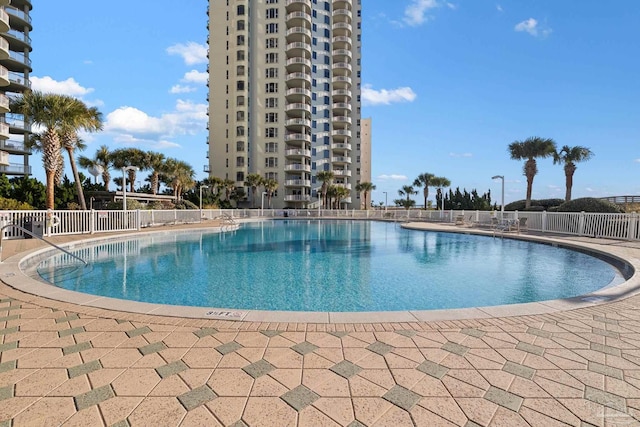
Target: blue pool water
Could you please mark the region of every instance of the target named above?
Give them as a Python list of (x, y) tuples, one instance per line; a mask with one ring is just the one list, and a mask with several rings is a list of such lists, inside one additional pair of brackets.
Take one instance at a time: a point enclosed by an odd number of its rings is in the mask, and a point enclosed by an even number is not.
[(311, 311), (375, 311), (459, 308), (529, 302), (576, 296), (599, 289), (620, 278), (616, 269), (602, 260), (582, 253), (553, 246), (506, 239), (460, 234), (406, 230), (393, 223), (361, 221), (283, 221), (242, 224), (238, 231), (222, 233), (195, 231), (154, 234), (127, 240), (106, 241), (71, 250), (91, 263), (83, 269), (66, 255), (56, 255), (39, 263), (36, 270), (44, 280), (66, 289), (103, 296), (155, 303), (224, 308)]

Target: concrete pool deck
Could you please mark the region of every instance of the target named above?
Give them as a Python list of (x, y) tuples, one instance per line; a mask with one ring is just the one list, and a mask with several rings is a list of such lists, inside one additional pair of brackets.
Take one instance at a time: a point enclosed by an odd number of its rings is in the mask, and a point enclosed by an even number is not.
[[(635, 295), (637, 277), (588, 301), (564, 301), (539, 312), (522, 307), (484, 309), (481, 317), (451, 312), (436, 314), (440, 320), (405, 320), (382, 316), (367, 322), (263, 321), (236, 321), (127, 312), (127, 302), (109, 308), (88, 306), (46, 298), (8, 286), (16, 276), (0, 267), (0, 376), (0, 426), (45, 425), (127, 425), (330, 426), (617, 426), (640, 425), (640, 295)], [(583, 244), (628, 260), (635, 265), (640, 258), (640, 242), (553, 237), (564, 244)], [(4, 241), (2, 259), (7, 260), (42, 247), (42, 242), (31, 240)], [(60, 236), (50, 239), (57, 244), (73, 242), (88, 236)], [(472, 230), (418, 223), (418, 227), (464, 232)]]

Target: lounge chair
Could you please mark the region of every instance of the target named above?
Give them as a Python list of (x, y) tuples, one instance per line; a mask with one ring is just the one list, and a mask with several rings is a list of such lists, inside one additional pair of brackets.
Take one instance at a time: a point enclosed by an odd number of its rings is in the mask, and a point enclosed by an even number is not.
[(528, 231), (528, 227), (527, 222), (528, 218), (526, 217), (520, 217), (518, 220), (518, 227), (517, 225), (518, 233), (519, 233), (522, 231)]

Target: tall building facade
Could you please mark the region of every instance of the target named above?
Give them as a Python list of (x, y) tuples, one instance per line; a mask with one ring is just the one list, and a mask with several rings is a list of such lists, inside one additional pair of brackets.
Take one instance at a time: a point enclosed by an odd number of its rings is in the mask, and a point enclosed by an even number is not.
[(32, 29), (30, 13), (32, 6), (30, 0), (0, 0), (0, 174), (27, 176), (31, 174), (31, 169), (29, 162), (31, 152), (25, 144), (28, 139), (31, 128), (22, 115), (11, 113), (9, 106), (11, 98), (30, 89), (30, 74), (32, 70), (31, 66), (30, 53), (32, 49), (30, 35)]
[[(272, 207), (314, 208), (319, 206), (319, 191), (322, 184), (315, 176), (321, 171), (333, 171), (335, 184), (350, 189), (350, 196), (342, 200), (342, 207), (360, 208), (356, 184), (361, 181), (362, 163), (370, 164), (370, 149), (363, 148), (361, 140), (361, 0), (209, 0), (208, 20), (209, 38), (209, 113), (208, 164), (204, 168), (211, 176), (234, 181), (237, 187), (244, 187), (246, 178), (250, 173), (278, 181), (278, 190), (272, 201)], [(247, 191), (247, 199), (241, 206), (259, 206), (261, 193), (257, 192), (256, 200), (251, 200), (251, 191)]]

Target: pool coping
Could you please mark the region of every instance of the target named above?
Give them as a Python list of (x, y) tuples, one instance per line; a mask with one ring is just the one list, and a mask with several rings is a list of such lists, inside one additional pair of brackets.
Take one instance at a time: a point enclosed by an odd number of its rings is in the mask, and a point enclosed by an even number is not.
[[(124, 300), (87, 294), (63, 289), (29, 278), (20, 268), (22, 262), (41, 252), (50, 251), (49, 247), (33, 249), (21, 252), (0, 263), (0, 279), (9, 286), (21, 292), (52, 300), (93, 308), (164, 317), (249, 322), (337, 324), (363, 323), (405, 323), (478, 319), (549, 314), (605, 304), (624, 299), (640, 293), (640, 252), (637, 248), (617, 245), (618, 241), (608, 244), (571, 240), (567, 237), (504, 233), (495, 237), (524, 240), (561, 246), (595, 253), (621, 261), (633, 268), (633, 274), (624, 283), (576, 297), (528, 303), (455, 309), (369, 312), (314, 312), (247, 310), (241, 309), (197, 307), (157, 304)], [(495, 235), (492, 231), (468, 228), (461, 228), (447, 224), (410, 222), (402, 224), (403, 227), (415, 230), (448, 232), (489, 236)], [(175, 233), (175, 230), (146, 230), (136, 233), (126, 233), (76, 240), (59, 246), (67, 248), (93, 242), (125, 238), (140, 234)], [(219, 227), (205, 227), (194, 223), (188, 230), (221, 231)]]

